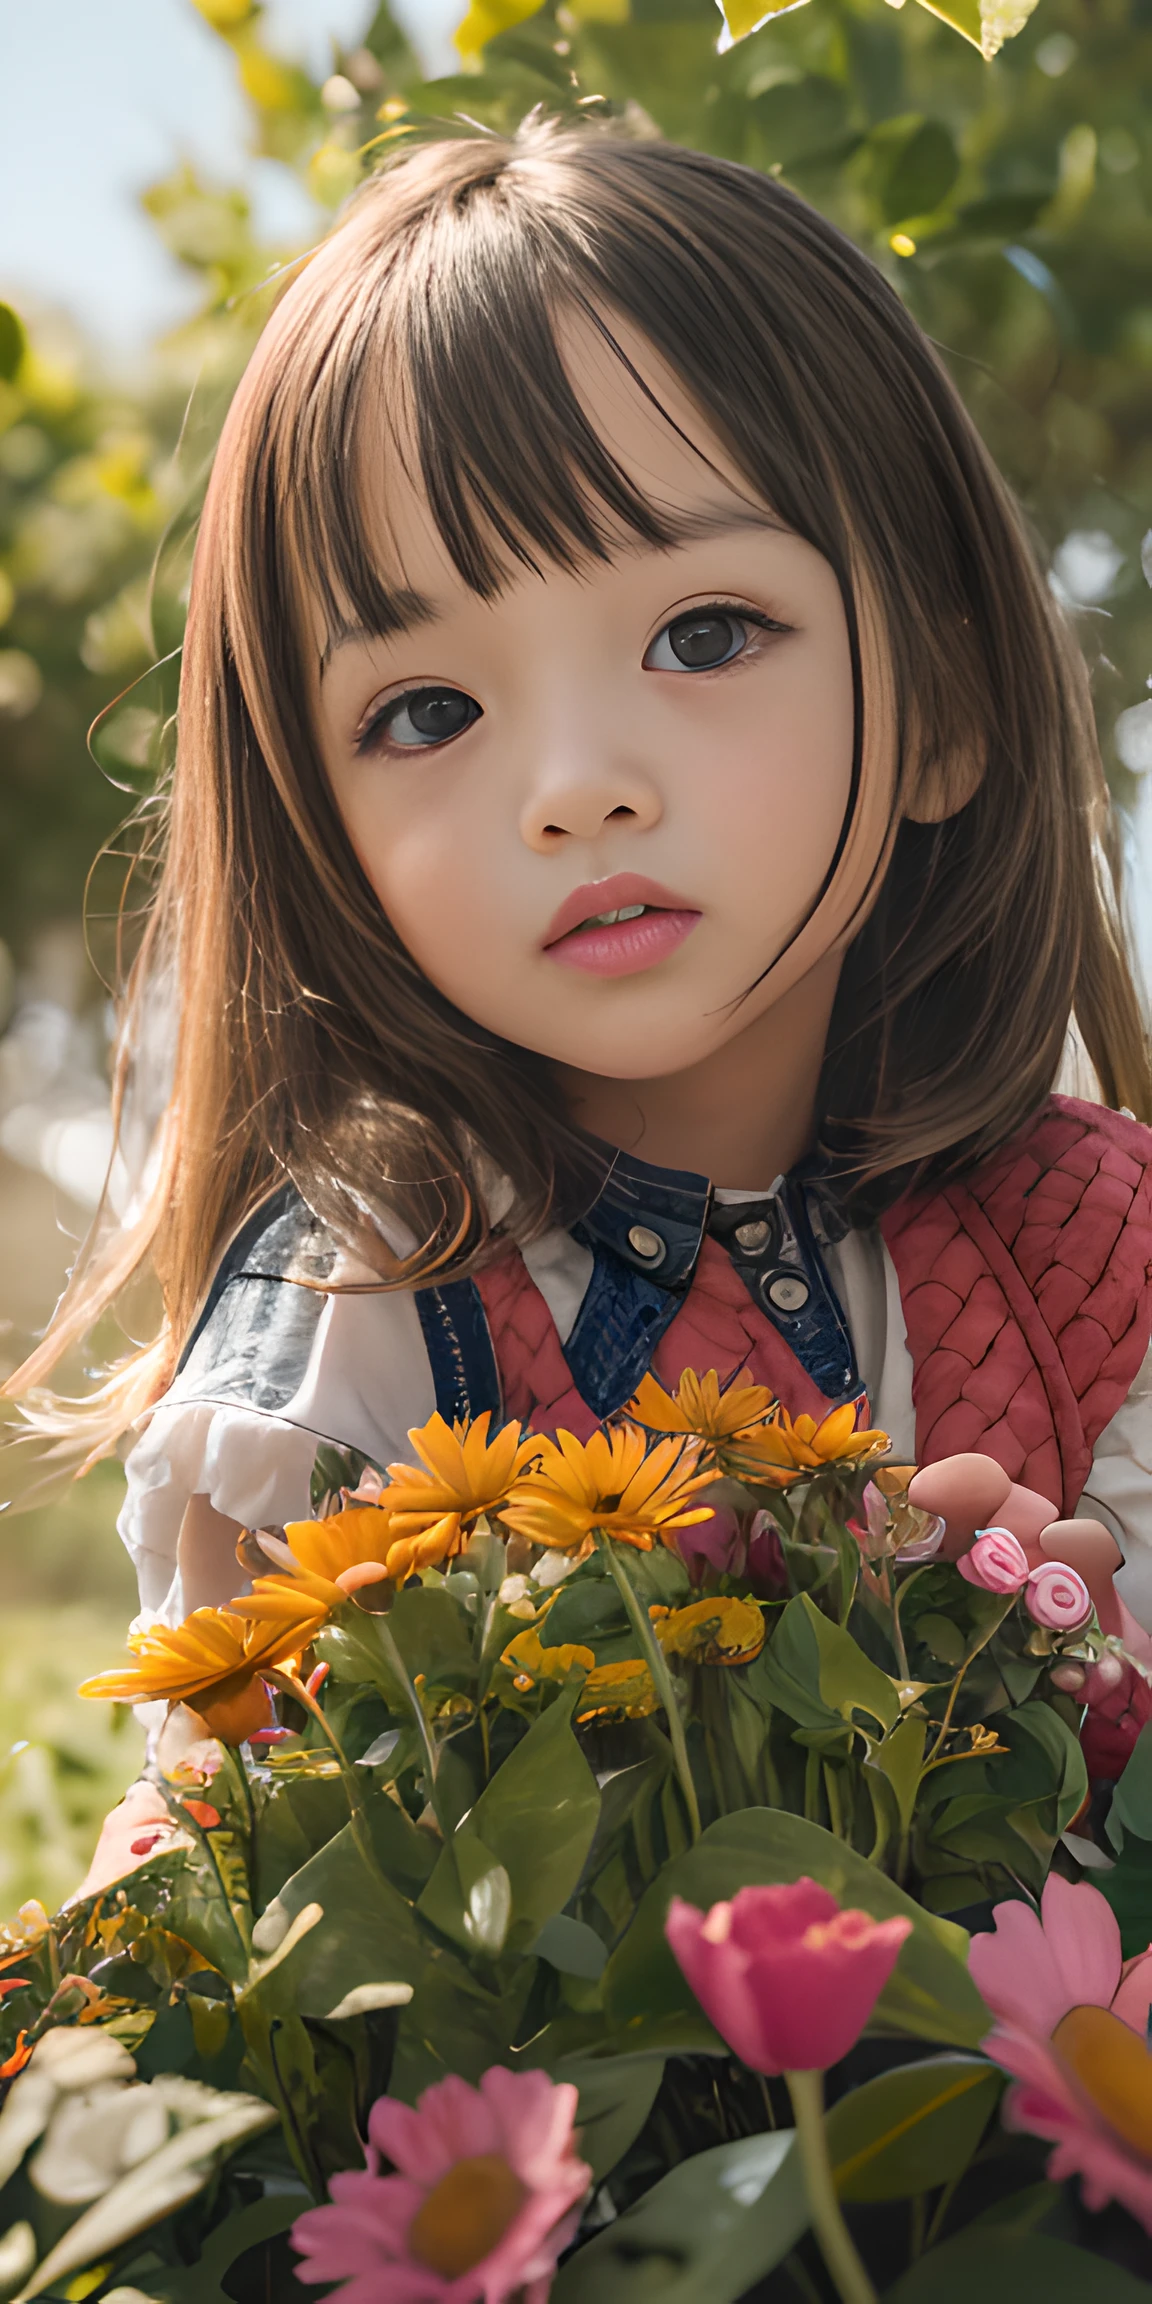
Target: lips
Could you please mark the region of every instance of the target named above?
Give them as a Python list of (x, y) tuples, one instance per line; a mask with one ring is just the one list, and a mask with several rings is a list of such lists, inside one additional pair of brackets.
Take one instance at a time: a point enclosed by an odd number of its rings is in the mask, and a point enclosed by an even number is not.
[(575, 889), (559, 908), (545, 935), (544, 949), (552, 961), (596, 975), (613, 976), (635, 973), (653, 966), (676, 950), (700, 920), (700, 910), (675, 892), (643, 876), (625, 872)]
[(543, 938), (544, 949), (549, 949), (565, 937), (586, 927), (589, 922), (610, 912), (640, 906), (666, 912), (699, 912), (688, 899), (643, 876), (631, 873), (622, 873), (576, 888), (558, 909)]

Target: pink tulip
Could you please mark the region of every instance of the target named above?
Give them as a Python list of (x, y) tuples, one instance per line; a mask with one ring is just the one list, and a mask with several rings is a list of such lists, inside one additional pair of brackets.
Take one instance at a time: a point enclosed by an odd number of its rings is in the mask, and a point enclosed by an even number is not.
[(745, 2064), (765, 2074), (824, 2070), (841, 2059), (858, 2039), (893, 1968), (912, 1923), (901, 1917), (878, 1923), (863, 1911), (843, 1911), (829, 1891), (807, 1877), (787, 1885), (742, 1888), (731, 1902), (716, 1903), (707, 1914), (674, 1897), (665, 1926), (671, 1948), (705, 2014)]
[[(542, 2071), (491, 2067), (476, 2089), (454, 2074), (426, 2089), (414, 2109), (388, 2097), (378, 2099), (369, 2115), (368, 2169), (337, 2174), (330, 2181), (330, 2203), (304, 2212), (292, 2227), (293, 2244), (307, 2260), (295, 2269), (298, 2282), (343, 2283), (335, 2293), (341, 2304), (510, 2304), (546, 2304), (559, 2255), (573, 2239), (592, 2172), (576, 2155), (573, 2126), (578, 2090), (570, 2083), (556, 2084)], [(381, 2157), (391, 2163), (394, 2174), (379, 2174)]]
[(1030, 1615), (1039, 1626), (1054, 1630), (1072, 1630), (1083, 1624), (1091, 1614), (1093, 1605), (1087, 1586), (1075, 1570), (1061, 1562), (1054, 1560), (1042, 1564), (1030, 1572), (1025, 1594), (1025, 1604)]
[(1027, 1556), (1017, 1538), (1004, 1528), (996, 1527), (979, 1531), (970, 1550), (959, 1558), (956, 1564), (961, 1575), (977, 1588), (1004, 1595), (1012, 1594), (1022, 1589), (1028, 1580), (1029, 1568)]

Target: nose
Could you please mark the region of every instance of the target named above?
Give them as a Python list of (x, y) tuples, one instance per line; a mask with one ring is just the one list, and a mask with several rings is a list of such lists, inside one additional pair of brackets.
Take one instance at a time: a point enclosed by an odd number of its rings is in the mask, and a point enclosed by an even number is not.
[(567, 839), (593, 843), (609, 825), (637, 831), (652, 829), (662, 815), (662, 802), (654, 781), (639, 764), (624, 762), (589, 762), (567, 753), (543, 765), (521, 810), (520, 831), (526, 845), (537, 854), (550, 854)]

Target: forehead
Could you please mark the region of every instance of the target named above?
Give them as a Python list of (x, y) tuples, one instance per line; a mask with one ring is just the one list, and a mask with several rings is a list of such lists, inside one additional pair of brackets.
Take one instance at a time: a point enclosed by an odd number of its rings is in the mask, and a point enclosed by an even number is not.
[[(621, 317), (564, 313), (554, 323), (557, 350), (587, 424), (637, 496), (645, 501), (670, 545), (725, 522), (762, 524), (772, 518), (677, 377), (635, 325)], [(416, 427), (391, 393), (388, 406), (362, 409), (359, 458), (364, 517), (381, 581), (391, 591), (443, 604), (472, 592), (441, 534), (421, 476)], [(645, 541), (621, 517), (591, 504), (607, 561), (644, 548)], [(532, 552), (527, 568), (494, 537), (496, 558), (504, 567), (506, 585), (545, 569), (545, 555)], [(580, 573), (594, 572), (595, 554), (582, 555)], [(514, 425), (508, 435), (508, 457), (517, 455)], [(556, 460), (564, 461), (564, 439), (557, 434)]]

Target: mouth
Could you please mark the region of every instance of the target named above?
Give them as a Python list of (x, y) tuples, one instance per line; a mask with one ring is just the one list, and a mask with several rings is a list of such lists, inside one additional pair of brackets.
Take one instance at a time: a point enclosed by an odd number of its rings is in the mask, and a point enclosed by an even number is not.
[(549, 960), (599, 976), (619, 976), (641, 972), (671, 955), (689, 935), (701, 917), (699, 909), (663, 886), (633, 874), (622, 874), (577, 888), (557, 911), (542, 944)]

